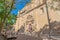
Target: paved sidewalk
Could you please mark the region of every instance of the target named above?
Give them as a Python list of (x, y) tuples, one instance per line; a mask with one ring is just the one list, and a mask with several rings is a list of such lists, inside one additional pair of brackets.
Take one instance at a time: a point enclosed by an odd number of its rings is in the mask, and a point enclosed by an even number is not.
[(19, 34), (16, 40), (43, 40), (41, 38), (37, 38), (37, 37), (30, 36), (23, 34)]

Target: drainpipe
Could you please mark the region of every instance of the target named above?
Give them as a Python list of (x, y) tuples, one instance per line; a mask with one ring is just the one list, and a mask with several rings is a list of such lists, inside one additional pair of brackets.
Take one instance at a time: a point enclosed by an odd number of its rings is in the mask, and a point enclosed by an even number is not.
[(50, 37), (51, 32), (51, 28), (50, 21), (48, 9), (47, 0), (45, 0), (46, 8), (47, 17), (49, 28), (49, 40), (51, 39), (51, 35)]

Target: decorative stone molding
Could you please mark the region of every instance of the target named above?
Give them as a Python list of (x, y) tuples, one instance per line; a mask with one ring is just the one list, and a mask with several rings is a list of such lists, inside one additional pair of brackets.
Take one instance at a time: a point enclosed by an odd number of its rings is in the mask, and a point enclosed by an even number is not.
[(27, 16), (26, 25), (28, 32), (32, 33), (35, 29), (33, 28), (35, 28), (34, 24), (35, 26), (35, 21), (32, 15), (29, 15)]

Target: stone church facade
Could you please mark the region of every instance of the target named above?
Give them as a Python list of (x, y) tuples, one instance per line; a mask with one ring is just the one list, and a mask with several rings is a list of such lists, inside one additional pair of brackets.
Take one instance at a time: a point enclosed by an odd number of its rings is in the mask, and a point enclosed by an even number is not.
[[(44, 1), (45, 0), (33, 0), (25, 6), (22, 10), (18, 12), (17, 20), (15, 24), (13, 25), (15, 29), (15, 31), (17, 31), (22, 27), (24, 27), (25, 31), (24, 29), (24, 32), (37, 32), (44, 27), (44, 25), (48, 24), (48, 20), (47, 16), (46, 5)], [(53, 9), (54, 8), (50, 9), (52, 8), (50, 7), (54, 5), (51, 5), (51, 1), (53, 0), (48, 0), (47, 2), (48, 8), (48, 12), (50, 20), (50, 22), (57, 21), (59, 22), (60, 20), (60, 13), (59, 15), (60, 12)], [(56, 4), (54, 3), (55, 4), (54, 6), (56, 9)]]

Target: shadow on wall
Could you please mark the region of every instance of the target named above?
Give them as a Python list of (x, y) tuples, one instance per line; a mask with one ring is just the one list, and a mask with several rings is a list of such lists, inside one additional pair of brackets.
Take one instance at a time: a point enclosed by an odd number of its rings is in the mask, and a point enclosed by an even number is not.
[[(32, 35), (34, 34), (38, 36), (39, 37), (41, 36), (39, 35), (50, 34), (48, 33), (51, 32), (51, 35), (58, 36), (60, 36), (60, 22), (54, 21), (50, 23), (51, 31), (50, 30), (49, 32), (49, 27), (48, 24), (45, 24), (43, 28), (37, 32), (34, 32)], [(18, 33), (24, 33), (25, 28), (22, 26), (18, 31)]]
[(49, 34), (50, 31), (51, 34), (49, 35), (56, 36), (60, 36), (60, 22), (54, 21), (50, 23), (50, 26), (51, 28), (49, 32), (49, 28), (48, 24), (45, 24), (43, 28), (38, 32), (38, 35), (43, 34)]

